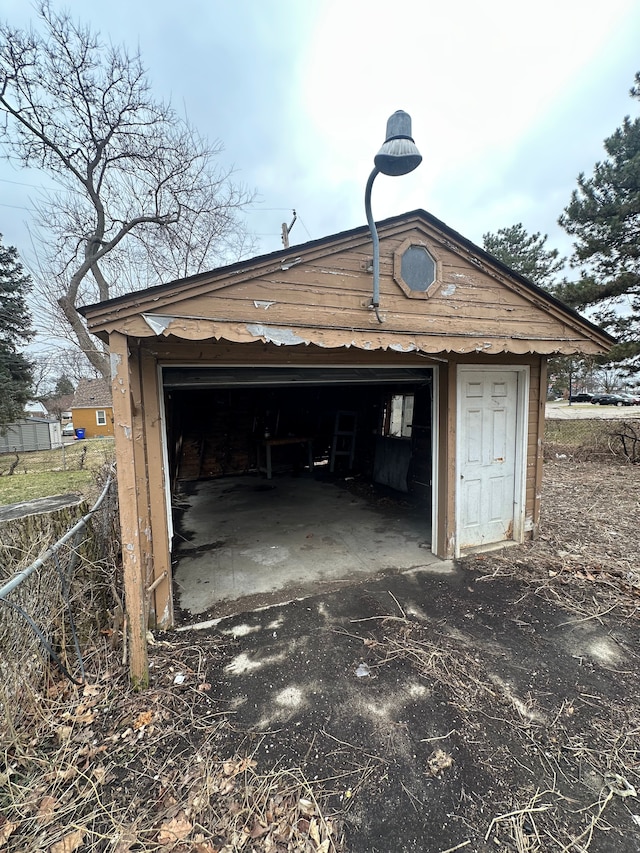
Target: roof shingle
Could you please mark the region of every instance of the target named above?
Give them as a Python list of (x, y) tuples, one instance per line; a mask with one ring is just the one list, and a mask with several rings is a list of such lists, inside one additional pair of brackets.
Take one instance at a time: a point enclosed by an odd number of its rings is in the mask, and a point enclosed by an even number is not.
[(109, 384), (103, 379), (81, 379), (79, 382), (73, 398), (72, 408), (87, 408), (112, 407), (112, 394)]

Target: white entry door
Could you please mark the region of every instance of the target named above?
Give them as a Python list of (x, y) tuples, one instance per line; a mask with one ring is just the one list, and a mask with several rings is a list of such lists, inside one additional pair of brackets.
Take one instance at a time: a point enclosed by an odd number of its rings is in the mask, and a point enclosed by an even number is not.
[(456, 551), (512, 539), (519, 511), (521, 478), (518, 469), (522, 455), (518, 449), (519, 435), (518, 403), (522, 396), (519, 392), (519, 381), (524, 381), (523, 373), (517, 370), (482, 370), (461, 368), (458, 373), (458, 405), (457, 536)]

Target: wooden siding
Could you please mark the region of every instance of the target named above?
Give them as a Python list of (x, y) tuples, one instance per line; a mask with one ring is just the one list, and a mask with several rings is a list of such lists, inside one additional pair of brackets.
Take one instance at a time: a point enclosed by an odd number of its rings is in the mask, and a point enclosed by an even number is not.
[[(149, 337), (156, 334), (194, 340), (221, 338), (239, 342), (275, 339), (286, 330), (302, 341), (330, 347), (349, 346), (383, 350), (395, 345), (431, 352), (576, 352), (602, 352), (607, 346), (581, 320), (536, 291), (461, 248), (423, 222), (393, 226), (381, 234), (380, 289), (382, 325), (369, 307), (372, 293), (371, 246), (366, 236), (354, 237), (340, 245), (322, 247), (270, 263), (265, 260), (254, 268), (226, 278), (214, 272), (193, 282), (177, 283), (173, 290), (132, 295), (130, 302), (87, 312), (91, 330), (97, 333), (117, 330), (130, 336)], [(408, 294), (394, 279), (394, 254), (409, 241), (425, 246), (437, 262), (437, 285), (432, 296), (421, 293)]]
[[(139, 400), (137, 370), (138, 348), (130, 348), (126, 337), (116, 332), (111, 335), (109, 343), (113, 375), (112, 384), (119, 505), (122, 547), (122, 558), (128, 623), (125, 627), (129, 639), (131, 675), (135, 686), (145, 688), (148, 683), (148, 664), (146, 635), (148, 624), (147, 592), (146, 585), (149, 562), (153, 557), (148, 519), (149, 500), (142, 454), (135, 446), (143, 441), (142, 421), (143, 413), (134, 400)], [(168, 541), (157, 545), (160, 549), (168, 551)]]
[[(359, 231), (163, 286), (84, 309), (90, 331), (109, 341), (114, 369), (113, 392), (124, 566), (133, 679), (143, 684), (146, 670), (145, 632), (149, 615), (165, 628), (172, 623), (170, 542), (165, 497), (168, 472), (164, 467), (159, 366), (269, 366), (438, 367), (437, 526), (434, 551), (443, 558), (455, 553), (456, 515), (456, 385), (458, 364), (529, 366), (530, 392), (526, 417), (525, 536), (535, 536), (539, 522), (546, 377), (545, 354), (604, 353), (612, 343), (605, 334), (506, 270), (471, 245), (419, 213), (381, 226), (381, 324), (369, 307), (372, 293), (371, 244), (368, 232)], [(406, 292), (394, 279), (394, 252), (409, 241), (425, 245), (436, 261), (437, 281), (429, 295)]]
[[(166, 627), (172, 623), (170, 547), (164, 496), (166, 472), (162, 460), (162, 427), (159, 408), (160, 390), (157, 384), (157, 365), (237, 365), (360, 366), (389, 365), (411, 367), (437, 366), (439, 370), (438, 494), (438, 527), (435, 533), (435, 552), (442, 557), (452, 557), (455, 548), (456, 392), (457, 364), (512, 365), (528, 364), (530, 372), (530, 392), (527, 420), (525, 536), (535, 535), (539, 521), (542, 409), (545, 397), (539, 381), (544, 378), (544, 363), (538, 355), (519, 359), (507, 354), (493, 357), (481, 354), (465, 357), (431, 360), (415, 353), (381, 353), (310, 347), (277, 347), (263, 344), (233, 345), (223, 342), (198, 343), (147, 338), (137, 342), (128, 338), (128, 405), (120, 406), (120, 432), (116, 431), (118, 456), (123, 466), (133, 469), (120, 488), (122, 522), (128, 531), (126, 538), (134, 548), (126, 557), (133, 560), (130, 570), (137, 564), (141, 583), (139, 590), (152, 621)], [(115, 334), (116, 354), (122, 354), (124, 347), (119, 336)], [(125, 462), (128, 454), (133, 454), (133, 464)], [(124, 389), (117, 385), (118, 397), (119, 402)]]

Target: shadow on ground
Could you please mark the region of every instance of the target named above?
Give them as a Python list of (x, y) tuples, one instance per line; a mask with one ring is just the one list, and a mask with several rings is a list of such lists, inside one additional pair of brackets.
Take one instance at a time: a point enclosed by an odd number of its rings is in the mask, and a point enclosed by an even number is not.
[(206, 662), (209, 632), (191, 631), (181, 635), (182, 657), (190, 678), (211, 684), (217, 706), (230, 714), (232, 726), (218, 732), (220, 753), (251, 754), (258, 767), (296, 767), (321, 792), (328, 811), (344, 814), (345, 850), (360, 851), (533, 850), (637, 851), (640, 847), (639, 803), (631, 794), (638, 783), (639, 744), (637, 622), (575, 618), (537, 594), (533, 584), (461, 569), (440, 578), (421, 572), (391, 575), (318, 596), (222, 620), (213, 632), (232, 641), (211, 667)]

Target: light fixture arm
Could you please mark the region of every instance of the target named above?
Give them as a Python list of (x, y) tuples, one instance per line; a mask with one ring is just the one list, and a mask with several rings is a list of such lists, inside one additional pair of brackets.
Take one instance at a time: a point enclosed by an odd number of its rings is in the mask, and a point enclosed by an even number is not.
[(379, 168), (375, 166), (368, 179), (365, 192), (365, 209), (367, 221), (371, 233), (373, 248), (373, 294), (370, 306), (374, 311), (379, 322), (383, 323), (379, 313), (379, 239), (371, 208), (371, 197), (372, 187), (375, 179), (379, 172)]
[(405, 112), (399, 109), (387, 120), (386, 138), (384, 144), (374, 158), (374, 168), (368, 179), (365, 192), (365, 211), (373, 245), (373, 294), (370, 306), (374, 310), (379, 323), (383, 322), (379, 312), (380, 301), (379, 284), (380, 273), (379, 266), (379, 239), (371, 209), (371, 193), (374, 180), (380, 172), (389, 176), (399, 176), (408, 174), (420, 164), (422, 158), (411, 135), (411, 117)]

